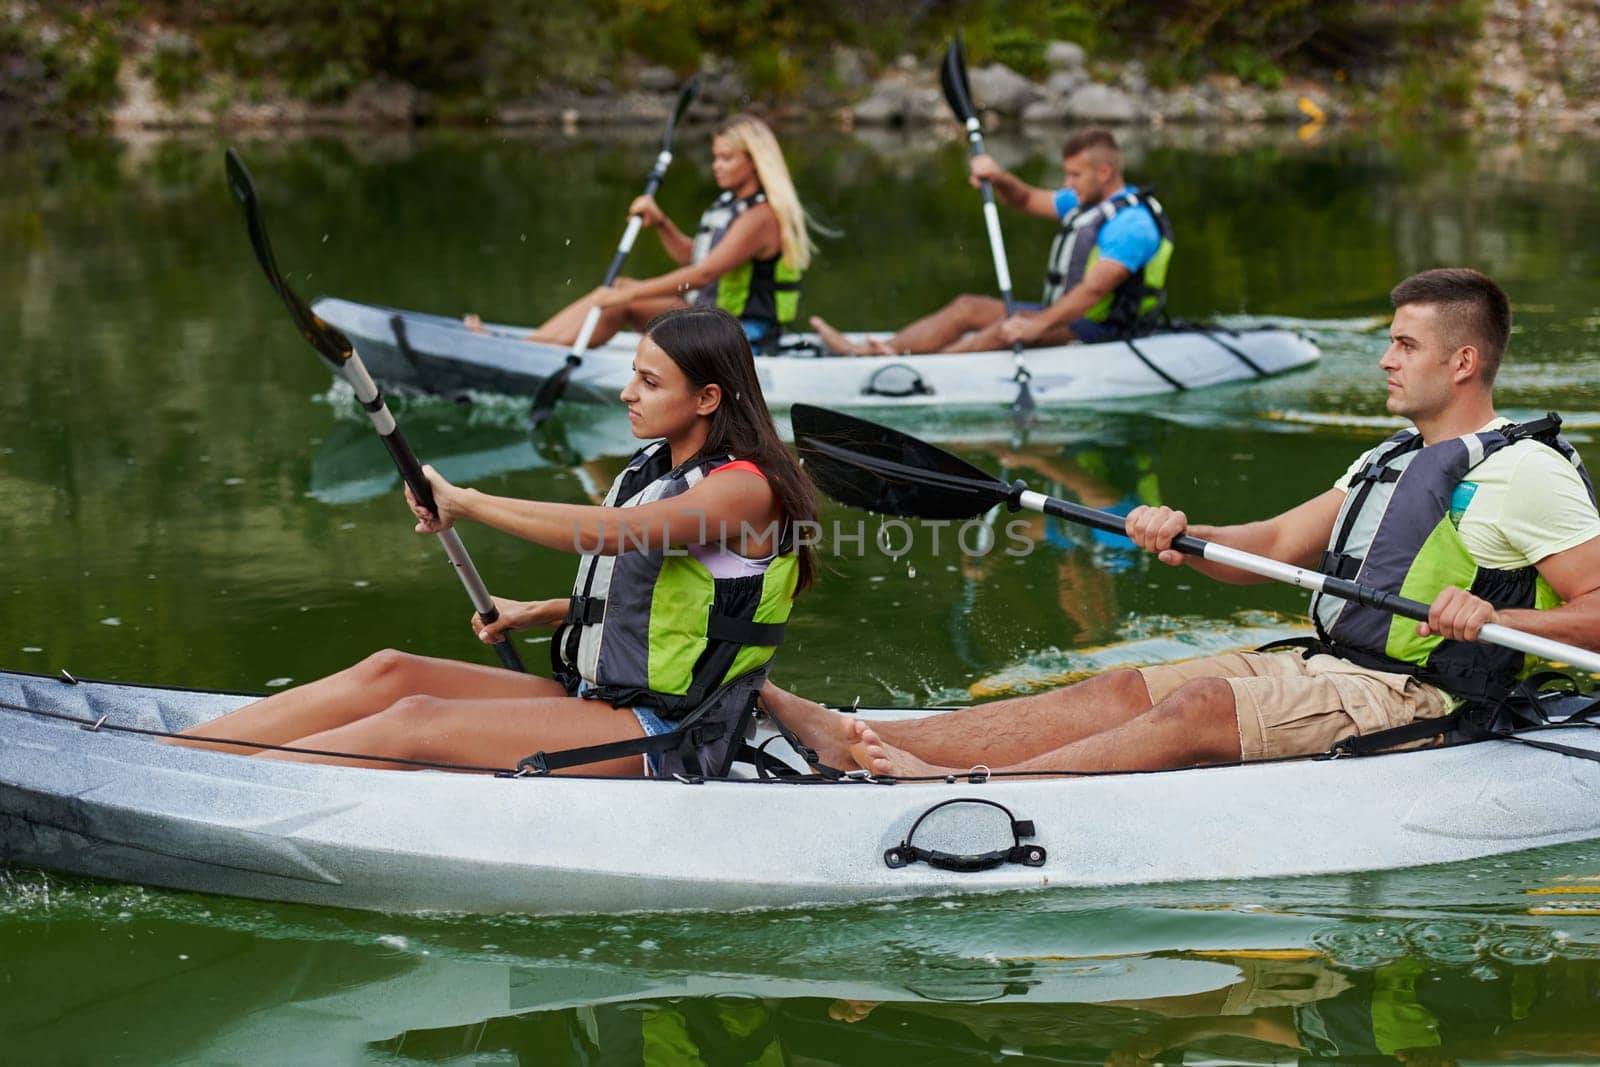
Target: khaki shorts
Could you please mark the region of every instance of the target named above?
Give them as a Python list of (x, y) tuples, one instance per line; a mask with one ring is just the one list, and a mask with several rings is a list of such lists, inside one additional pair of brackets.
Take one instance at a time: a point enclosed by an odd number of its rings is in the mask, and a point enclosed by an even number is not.
[(1241, 971), (1240, 980), (1230, 987), (1218, 1014), (1226, 1016), (1250, 1015), (1261, 1009), (1279, 1007), (1298, 1007), (1330, 999), (1351, 988), (1351, 980), (1320, 959), (1235, 958), (1226, 960)]
[[(1157, 703), (1190, 681), (1219, 678), (1227, 681), (1234, 693), (1242, 759), (1250, 760), (1317, 754), (1351, 734), (1366, 734), (1445, 714), (1450, 709), (1442, 691), (1406, 675), (1369, 670), (1328, 654), (1305, 659), (1296, 649), (1270, 652), (1237, 652), (1176, 663), (1140, 668), (1153, 703)], [(1421, 747), (1438, 742), (1434, 737), (1394, 747)]]

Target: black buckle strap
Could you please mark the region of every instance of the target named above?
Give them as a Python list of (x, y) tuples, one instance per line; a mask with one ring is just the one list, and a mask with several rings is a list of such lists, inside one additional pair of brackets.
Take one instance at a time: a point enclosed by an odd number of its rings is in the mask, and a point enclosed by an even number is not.
[(1370, 462), (1352, 476), (1351, 484), (1358, 482), (1373, 482), (1386, 483), (1398, 481), (1402, 473), (1400, 469), (1384, 466), (1377, 462)]
[(570, 598), (568, 610), (564, 621), (568, 624), (589, 625), (597, 625), (604, 621), (607, 602), (605, 598), (593, 597), (585, 595), (575, 595)]
[(550, 752), (539, 751), (518, 761), (518, 773), (545, 775), (557, 770), (637, 755), (656, 754), (681, 748), (696, 749), (710, 745), (725, 735), (726, 726), (721, 722), (693, 723), (687, 719), (669, 733)]
[(1416, 720), (1407, 724), (1367, 734), (1352, 735), (1334, 743), (1325, 755), (1329, 758), (1369, 755), (1417, 740), (1442, 735), (1460, 726), (1470, 725), (1462, 709), (1440, 717)]
[(1362, 558), (1345, 553), (1326, 551), (1321, 556), (1318, 569), (1323, 574), (1342, 579), (1353, 580), (1359, 573), (1363, 562)]
[(1558, 413), (1551, 411), (1540, 418), (1506, 427), (1500, 432), (1509, 440), (1513, 442), (1523, 439), (1545, 439), (1552, 440), (1560, 432), (1563, 421)]
[(736, 643), (744, 646), (775, 647), (782, 643), (787, 623), (760, 623), (715, 613), (708, 618), (707, 635), (709, 640)]

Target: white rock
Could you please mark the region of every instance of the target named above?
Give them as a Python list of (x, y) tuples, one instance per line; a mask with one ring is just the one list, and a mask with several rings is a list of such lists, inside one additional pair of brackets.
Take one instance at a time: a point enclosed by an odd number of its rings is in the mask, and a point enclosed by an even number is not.
[(1018, 114), (1030, 103), (1040, 95), (1038, 88), (1027, 78), (1003, 64), (995, 63), (969, 72), (974, 106), (1012, 115)]
[(1065, 104), (1070, 116), (1080, 121), (1113, 124), (1128, 124), (1137, 122), (1144, 118), (1144, 106), (1135, 97), (1119, 88), (1097, 84), (1089, 84), (1079, 88), (1067, 97)]

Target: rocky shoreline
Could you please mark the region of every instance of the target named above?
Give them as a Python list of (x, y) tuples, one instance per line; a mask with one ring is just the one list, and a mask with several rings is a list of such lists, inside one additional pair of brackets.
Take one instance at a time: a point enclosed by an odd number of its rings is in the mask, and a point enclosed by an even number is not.
[[(1578, 0), (1492, 0), (1485, 13), (1482, 34), (1467, 54), (1451, 58), (1461, 79), (1453, 87), (1402, 85), (1400, 70), (1348, 79), (1341, 70), (1321, 80), (1288, 79), (1273, 87), (1250, 84), (1230, 75), (1212, 75), (1193, 85), (1155, 87), (1141, 62), (1100, 60), (1070, 41), (1052, 41), (1045, 49), (1045, 72), (1036, 80), (995, 62), (970, 69), (972, 93), (989, 126), (1060, 127), (1094, 123), (1118, 127), (1286, 125), (1375, 122), (1397, 113), (1397, 97), (1412, 93), (1411, 115), (1451, 125), (1540, 128), (1576, 132), (1600, 129), (1600, 4)], [(660, 124), (671, 111), (682, 76), (666, 67), (632, 64), (591, 93), (556, 87), (531, 98), (490, 104), (440, 100), (406, 83), (384, 80), (362, 83), (335, 103), (313, 103), (258, 85), (247, 92), (219, 77), (175, 102), (159, 93), (150, 73), (155, 52), (173, 48), (174, 31), (150, 25), (139, 32), (116, 68), (116, 100), (99, 117), (114, 129), (465, 125), (575, 128)], [(749, 109), (783, 121), (825, 121), (841, 127), (912, 127), (952, 121), (937, 79), (937, 57), (902, 56), (885, 66), (865, 51), (838, 45), (820, 58), (810, 85), (787, 99), (754, 96), (733, 61), (709, 57), (701, 63), (701, 92), (689, 120), (711, 122), (734, 110)]]

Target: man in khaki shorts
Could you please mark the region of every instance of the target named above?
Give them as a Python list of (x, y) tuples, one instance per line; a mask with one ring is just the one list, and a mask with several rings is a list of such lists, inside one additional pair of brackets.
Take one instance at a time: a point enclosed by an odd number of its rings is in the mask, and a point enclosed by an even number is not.
[(762, 700), (831, 766), (859, 766), (881, 775), (941, 774), (983, 764), (997, 770), (1142, 770), (1319, 753), (1343, 738), (1438, 717), (1467, 702), (1491, 703), (1516, 683), (1523, 656), (1475, 640), (1483, 624), (1494, 623), (1600, 650), (1600, 520), (1587, 476), (1572, 449), (1545, 420), (1516, 426), (1495, 414), (1491, 388), (1510, 334), (1510, 304), (1498, 284), (1473, 270), (1446, 269), (1418, 273), (1394, 288), (1391, 344), (1378, 364), (1386, 376), (1388, 410), (1414, 425), (1358, 457), (1333, 488), (1276, 517), (1235, 527), (1192, 525), (1182, 511), (1141, 506), (1127, 516), (1128, 537), (1169, 565), (1187, 565), (1223, 582), (1250, 583), (1266, 579), (1172, 550), (1174, 537), (1189, 535), (1433, 603), (1425, 624), (1318, 594), (1311, 603), (1320, 643), (1314, 654), (1295, 650), (1232, 653), (1176, 664), (1109, 672), (1065, 688), (905, 722), (864, 721), (834, 713), (768, 684)]

